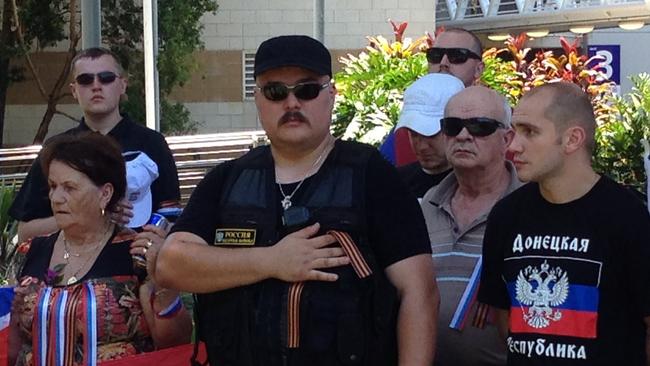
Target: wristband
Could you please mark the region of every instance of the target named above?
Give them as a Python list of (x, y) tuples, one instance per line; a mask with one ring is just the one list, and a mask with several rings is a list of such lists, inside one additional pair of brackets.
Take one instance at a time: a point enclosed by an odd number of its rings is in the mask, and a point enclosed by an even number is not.
[(170, 318), (176, 315), (182, 308), (182, 302), (180, 296), (177, 296), (175, 300), (165, 309), (155, 314), (157, 318)]

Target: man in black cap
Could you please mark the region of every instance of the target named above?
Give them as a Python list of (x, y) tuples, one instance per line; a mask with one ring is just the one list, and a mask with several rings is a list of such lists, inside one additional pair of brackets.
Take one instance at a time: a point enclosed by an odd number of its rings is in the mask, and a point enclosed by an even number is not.
[(395, 171), (372, 147), (353, 142), (337, 141), (329, 132), (336, 89), (331, 79), (331, 55), (321, 43), (307, 36), (282, 36), (263, 41), (256, 54), (254, 74), (256, 81), (255, 100), (261, 122), (271, 142), (270, 146), (259, 147), (240, 158), (223, 164), (212, 170), (198, 186), (158, 256), (154, 276), (161, 285), (197, 293), (196, 311), (199, 339), (205, 342), (211, 365), (431, 365), (433, 358), (438, 297), (426, 227), (420, 210)]

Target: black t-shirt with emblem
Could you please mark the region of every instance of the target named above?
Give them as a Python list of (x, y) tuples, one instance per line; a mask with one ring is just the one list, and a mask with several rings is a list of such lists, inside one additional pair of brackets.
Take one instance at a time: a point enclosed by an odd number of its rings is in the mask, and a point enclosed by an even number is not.
[(603, 176), (588, 193), (579, 199), (563, 204), (551, 204), (543, 198), (536, 183), (527, 184), (502, 200), (495, 206), (489, 217), (483, 245), (483, 265), (478, 301), (510, 311), (509, 334), (507, 339), (508, 365), (646, 365), (644, 317), (650, 317), (650, 216), (640, 201), (620, 186)]

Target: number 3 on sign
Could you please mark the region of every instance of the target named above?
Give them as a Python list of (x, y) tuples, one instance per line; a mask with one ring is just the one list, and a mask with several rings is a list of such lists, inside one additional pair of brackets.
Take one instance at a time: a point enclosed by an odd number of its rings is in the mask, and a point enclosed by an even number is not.
[(613, 69), (611, 65), (611, 64), (613, 60), (613, 56), (611, 52), (607, 50), (598, 50), (595, 54), (604, 58), (604, 61), (599, 62), (599, 67), (603, 69), (604, 70), (600, 70), (603, 71), (608, 79), (610, 79), (613, 75)]

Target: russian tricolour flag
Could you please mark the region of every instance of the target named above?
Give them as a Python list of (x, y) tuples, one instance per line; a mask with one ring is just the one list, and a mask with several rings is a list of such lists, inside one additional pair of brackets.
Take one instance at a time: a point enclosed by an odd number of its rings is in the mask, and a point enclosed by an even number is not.
[(11, 305), (14, 294), (13, 287), (0, 287), (0, 366), (7, 365), (7, 358), (8, 342), (9, 328)]
[(384, 142), (379, 148), (381, 153), (385, 158), (396, 166), (401, 166), (416, 161), (416, 157), (411, 148), (409, 140), (408, 133), (406, 128), (401, 128), (398, 130), (391, 130), (391, 131)]

